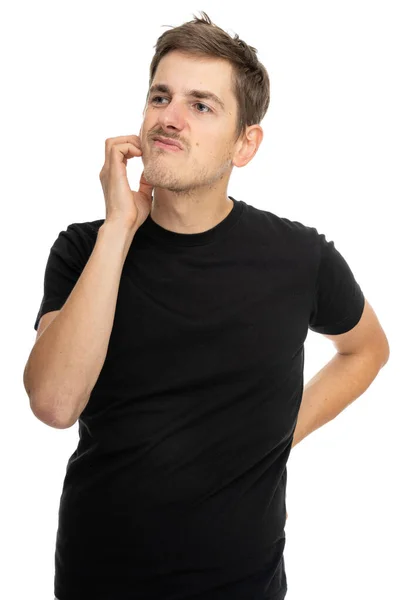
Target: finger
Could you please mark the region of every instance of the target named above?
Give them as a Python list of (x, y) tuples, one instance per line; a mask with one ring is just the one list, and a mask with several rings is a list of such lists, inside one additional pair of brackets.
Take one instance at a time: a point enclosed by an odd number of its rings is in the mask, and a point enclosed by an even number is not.
[(117, 157), (118, 162), (122, 162), (124, 159), (133, 157), (134, 156), (140, 156), (142, 153), (141, 149), (131, 143), (123, 143), (112, 146), (111, 150), (111, 154), (113, 153), (115, 157)]
[(110, 156), (111, 150), (115, 145), (125, 143), (130, 143), (137, 147), (141, 150), (141, 141), (138, 135), (129, 135), (127, 136), (120, 136), (106, 139), (105, 144), (105, 156), (106, 162)]

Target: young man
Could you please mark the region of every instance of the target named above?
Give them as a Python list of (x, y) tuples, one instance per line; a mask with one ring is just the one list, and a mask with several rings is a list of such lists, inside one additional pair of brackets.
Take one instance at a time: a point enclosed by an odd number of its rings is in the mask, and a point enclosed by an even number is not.
[[(161, 35), (150, 69), (150, 83), (140, 134), (108, 139), (101, 178), (106, 204), (106, 219), (68, 225), (52, 246), (45, 273), (44, 294), (35, 325), (39, 333), (23, 377), (36, 416), (59, 429), (79, 422), (79, 445), (69, 460), (60, 505), (56, 553), (55, 595), (61, 600), (119, 599), (282, 600), (288, 589), (283, 555), (285, 540), (287, 459), (294, 444), (335, 416), (366, 389), (388, 359), (389, 350), (386, 337), (343, 256), (315, 228), (272, 214), (226, 194), (233, 166), (244, 167), (256, 153), (264, 135), (259, 124), (269, 104), (269, 78), (252, 48), (216, 27), (204, 16)], [(303, 392), (304, 343), (309, 328), (335, 342), (338, 354)], [(144, 168), (138, 193), (130, 190), (126, 176), (127, 159), (141, 156)]]

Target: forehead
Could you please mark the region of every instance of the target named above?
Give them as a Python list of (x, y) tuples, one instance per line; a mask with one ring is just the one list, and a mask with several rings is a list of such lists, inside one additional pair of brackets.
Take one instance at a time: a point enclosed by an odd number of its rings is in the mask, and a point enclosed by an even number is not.
[(235, 98), (232, 91), (232, 81), (233, 71), (232, 66), (227, 60), (215, 58), (191, 55), (178, 51), (171, 51), (161, 59), (154, 76), (152, 86), (159, 84), (167, 85), (174, 93), (186, 94), (190, 90), (194, 89), (213, 93), (222, 100), (225, 106), (225, 110), (231, 110), (235, 103)]

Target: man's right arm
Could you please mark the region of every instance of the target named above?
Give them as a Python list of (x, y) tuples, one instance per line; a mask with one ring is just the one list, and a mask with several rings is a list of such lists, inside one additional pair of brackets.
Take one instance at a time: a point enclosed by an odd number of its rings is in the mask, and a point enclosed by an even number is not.
[(106, 221), (99, 229), (95, 246), (79, 278), (65, 303), (60, 311), (35, 342), (25, 367), (23, 378), (24, 385), (30, 400), (31, 409), (37, 418), (50, 426), (57, 428), (68, 428), (75, 423), (86, 406), (93, 388), (97, 381), (105, 360), (113, 324), (122, 269), (136, 230), (120, 223)]

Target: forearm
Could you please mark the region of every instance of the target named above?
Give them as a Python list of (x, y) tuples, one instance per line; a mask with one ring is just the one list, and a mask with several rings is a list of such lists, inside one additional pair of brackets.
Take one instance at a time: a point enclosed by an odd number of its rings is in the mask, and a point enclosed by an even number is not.
[(292, 448), (303, 439), (311, 433), (333, 419), (357, 398), (365, 392), (377, 375), (384, 363), (377, 355), (370, 352), (346, 355), (337, 353), (305, 386), (293, 439)]
[(126, 256), (135, 233), (120, 226), (105, 222), (99, 229), (95, 247), (73, 289), (59, 313), (43, 332), (34, 345), (24, 370), (24, 384), (30, 399), (31, 408), (35, 416), (50, 426), (61, 428), (68, 427), (75, 423), (88, 402), (90, 394), (102, 369), (106, 356), (114, 319), (121, 275)]

